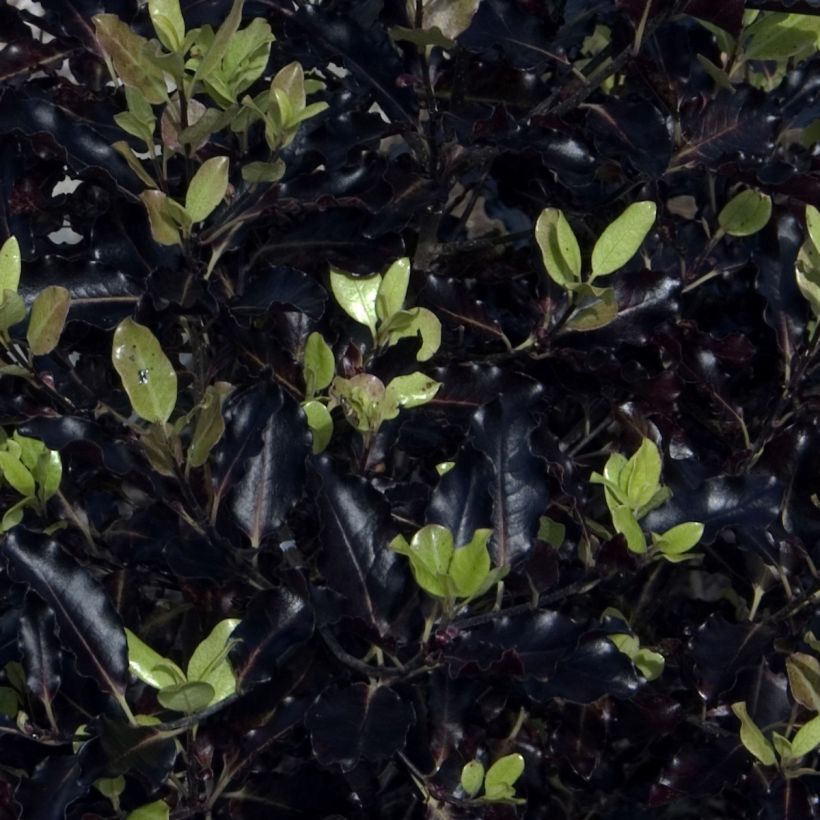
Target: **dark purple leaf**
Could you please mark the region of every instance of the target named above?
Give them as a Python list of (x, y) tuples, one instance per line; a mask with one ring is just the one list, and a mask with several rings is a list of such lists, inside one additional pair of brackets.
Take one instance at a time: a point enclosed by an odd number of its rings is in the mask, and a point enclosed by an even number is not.
[(259, 592), (250, 602), (242, 620), (232, 634), (232, 639), (238, 641), (230, 656), (240, 690), (245, 690), (271, 679), (277, 672), (278, 667), (298, 648), (311, 638), (314, 627), (314, 617), (311, 604), (302, 594), (283, 586), (275, 589)]
[(319, 763), (325, 766), (338, 764), (344, 772), (353, 769), (361, 759), (377, 761), (390, 757), (403, 748), (407, 732), (416, 718), (412, 705), (405, 703), (394, 690), (375, 684), (356, 683), (346, 688), (327, 691), (319, 696), (308, 712), (305, 722), (310, 732), (313, 751)]
[(277, 387), (272, 386), (266, 408), (268, 419), (262, 433), (262, 449), (246, 460), (244, 476), (234, 485), (230, 495), (230, 508), (239, 527), (250, 539), (255, 548), (282, 523), (290, 509), (302, 494), (305, 480), (305, 461), (311, 450), (311, 437), (303, 411), (294, 399)]
[(321, 487), (316, 497), (322, 524), (321, 538), (323, 547), (319, 556), (319, 564), (328, 587), (346, 597), (350, 608), (348, 613), (371, 625), (384, 635), (388, 632), (412, 588), (405, 560), (398, 557), (387, 545), (395, 533), (384, 497), (365, 481), (355, 476), (340, 475), (326, 456), (315, 460), (315, 468), (321, 478)]
[(97, 54), (102, 58), (103, 54), (95, 35), (92, 17), (99, 13), (113, 13), (130, 22), (136, 10), (133, 0), (43, 0), (40, 4), (45, 12), (45, 18), (48, 24), (56, 27), (61, 34), (79, 41), (89, 50)]
[(44, 43), (37, 40), (31, 39), (18, 41), (6, 45), (0, 52), (0, 82), (9, 82), (26, 76), (33, 72), (49, 69), (56, 70), (62, 61), (70, 55), (71, 50), (55, 41)]
[(692, 16), (706, 20), (727, 31), (736, 38), (741, 30), (745, 5), (744, 0), (723, 0), (719, 3), (711, 2), (711, 0), (688, 0), (683, 10)]
[(43, 704), (50, 704), (56, 695), (61, 683), (60, 669), (62, 656), (56, 632), (57, 626), (55, 615), (42, 601), (37, 595), (30, 592), (26, 595), (24, 610), (20, 622), (18, 639), (23, 666), (26, 673), (26, 686)]
[(80, 672), (97, 680), (103, 691), (122, 696), (129, 681), (126, 640), (121, 620), (104, 590), (97, 581), (55, 542), (42, 535), (18, 527), (7, 535), (3, 548), (10, 574), (16, 582), (27, 584), (54, 613), (59, 627), (61, 643), (75, 655)]
[(327, 294), (324, 288), (302, 271), (282, 265), (271, 267), (255, 276), (242, 295), (231, 303), (231, 311), (238, 316), (254, 316), (266, 313), (274, 304), (294, 308), (316, 320), (320, 319), (324, 312)]
[(535, 385), (526, 389), (503, 394), (495, 401), (477, 411), (471, 424), (470, 436), (473, 446), (487, 456), (493, 465), (494, 475), (490, 490), (493, 503), (493, 535), (491, 549), (495, 565), (513, 565), (530, 551), (537, 531), (539, 518), (545, 511), (549, 502), (546, 463), (531, 452), (530, 437), (535, 425), (530, 410), (543, 391)]
[(151, 790), (158, 788), (165, 780), (172, 768), (177, 754), (177, 748), (173, 737), (149, 727), (132, 726), (102, 717), (100, 738), (101, 750), (106, 759), (109, 777), (126, 773), (138, 775), (144, 780)]

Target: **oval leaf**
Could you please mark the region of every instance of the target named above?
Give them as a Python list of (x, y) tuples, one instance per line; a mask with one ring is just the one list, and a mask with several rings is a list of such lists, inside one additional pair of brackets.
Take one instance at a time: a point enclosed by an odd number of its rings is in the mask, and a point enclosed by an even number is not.
[(209, 702), (217, 702), (233, 694), (236, 689), (236, 680), (228, 658), (230, 648), (229, 641), (231, 634), (239, 623), (239, 619), (225, 619), (217, 624), (205, 639), (197, 646), (188, 663), (187, 675), (189, 682), (202, 681), (210, 684), (213, 690), (212, 698)]
[(332, 351), (320, 333), (314, 332), (309, 335), (305, 345), (303, 363), (307, 397), (311, 398), (319, 391), (327, 387), (331, 382), (335, 373), (335, 359)]
[(17, 240), (14, 236), (10, 236), (4, 243), (0, 249), (0, 302), (2, 298), (3, 291), (9, 290), (16, 293), (18, 289), (21, 271), (21, 257), (19, 245)]
[(655, 545), (662, 553), (670, 555), (677, 555), (685, 553), (697, 545), (703, 535), (704, 527), (702, 523), (696, 522), (688, 522), (675, 526), (668, 530), (655, 540)]
[(463, 767), (460, 780), (462, 788), (470, 798), (474, 797), (480, 790), (484, 780), (485, 769), (480, 760), (472, 760)]
[(149, 329), (128, 318), (119, 324), (114, 335), (112, 362), (120, 377), (135, 412), (146, 421), (154, 423), (165, 423), (175, 408), (177, 397), (177, 376), (170, 361), (164, 353), (157, 339)]
[(66, 319), (70, 305), (70, 293), (66, 288), (59, 286), (49, 286), (39, 293), (35, 299), (31, 311), (31, 315), (27, 332), (27, 339), (32, 353), (37, 356), (49, 354), (56, 347), (65, 324)]
[(820, 745), (820, 715), (817, 715), (801, 727), (801, 728), (795, 735), (791, 742), (792, 753), (797, 757), (802, 757), (810, 753)]
[(157, 700), (164, 708), (189, 714), (193, 714), (203, 710), (214, 701), (214, 689), (210, 684), (202, 681), (191, 681), (161, 689), (157, 694)]
[(186, 196), (185, 209), (194, 223), (203, 221), (213, 212), (223, 199), (228, 188), (229, 159), (225, 155), (206, 160), (198, 170), (190, 182)]
[(171, 51), (175, 51), (179, 49), (185, 37), (185, 26), (181, 12), (179, 0), (149, 0), (148, 5), (150, 17), (156, 33), (161, 42)]
[(485, 790), (485, 797), (489, 800), (508, 799), (514, 796), (514, 784), (520, 777), (524, 770), (524, 759), (522, 755), (515, 753), (499, 758), (487, 771), (484, 784)]
[(606, 228), (595, 244), (592, 255), (592, 278), (610, 273), (624, 266), (637, 252), (650, 230), (655, 220), (657, 207), (655, 203), (650, 201), (641, 201), (631, 205), (615, 220)]
[(141, 806), (128, 814), (125, 820), (169, 820), (170, 814), (169, 806), (163, 800), (160, 800)]
[(375, 338), (378, 318), (376, 304), (382, 280), (380, 274), (374, 274), (364, 277), (359, 277), (331, 267), (330, 276), (331, 289), (338, 304), (349, 316), (359, 323), (367, 326)]
[(740, 737), (743, 746), (756, 758), (766, 766), (773, 766), (776, 762), (775, 754), (771, 745), (749, 715), (745, 702), (738, 702), (731, 705), (731, 709), (741, 722)]
[(544, 266), (549, 276), (563, 288), (580, 281), (581, 269), (581, 252), (575, 235), (561, 210), (548, 208), (542, 211), (536, 223), (535, 236), (540, 249)]
[(333, 422), (332, 417), (326, 406), (318, 401), (309, 401), (302, 406), (307, 418), (308, 426), (312, 435), (312, 453), (318, 454), (324, 451), (332, 438), (333, 430)]
[(772, 210), (772, 202), (768, 195), (749, 189), (739, 193), (728, 202), (718, 215), (718, 223), (725, 233), (738, 237), (749, 236), (762, 230), (769, 221)]
[(786, 666), (791, 694), (798, 703), (814, 712), (820, 712), (820, 661), (811, 655), (797, 652), (790, 655), (786, 661)]
[(383, 322), (387, 320), (402, 308), (405, 299), (410, 277), (410, 259), (405, 257), (400, 259), (393, 263), (384, 275), (379, 287), (377, 295), (376, 308), (378, 318)]
[(154, 688), (159, 689), (180, 684), (185, 681), (185, 675), (173, 661), (161, 655), (145, 643), (134, 633), (126, 627), (125, 632), (128, 650), (129, 671), (136, 677)]

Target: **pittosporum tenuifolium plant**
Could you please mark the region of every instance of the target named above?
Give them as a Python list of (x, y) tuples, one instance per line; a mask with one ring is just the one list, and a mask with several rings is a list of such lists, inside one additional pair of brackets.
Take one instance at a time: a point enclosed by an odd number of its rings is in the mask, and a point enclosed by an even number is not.
[(802, 820), (816, 814), (818, 786), (820, 414), (820, 217), (815, 164), (820, 134), (818, 20), (811, 3), (600, 0), (589, 2), (298, 0), (13, 0), (0, 8), (0, 730), (0, 814), (24, 817), (168, 820), (290, 816), (360, 820), (515, 820), (652, 816), (653, 820)]

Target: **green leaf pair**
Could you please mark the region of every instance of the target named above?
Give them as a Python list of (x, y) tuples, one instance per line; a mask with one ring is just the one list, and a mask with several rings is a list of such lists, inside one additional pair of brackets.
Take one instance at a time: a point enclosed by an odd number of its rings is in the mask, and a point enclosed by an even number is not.
[(748, 713), (745, 701), (731, 704), (732, 711), (741, 722), (740, 739), (744, 747), (765, 766), (777, 766), (785, 772), (795, 769), (798, 761), (820, 747), (820, 715), (816, 715), (804, 724), (790, 740), (775, 731), (769, 741)]
[(403, 309), (410, 278), (410, 259), (402, 258), (392, 264), (383, 275), (377, 273), (361, 277), (333, 268), (329, 271), (331, 288), (338, 304), (352, 319), (368, 327), (377, 347), (392, 346), (401, 339), (419, 337), (422, 343), (416, 355), (417, 361), (428, 361), (437, 351), (441, 342), (441, 324), (435, 314), (425, 308)]
[[(649, 438), (644, 438), (639, 448), (629, 459), (618, 453), (611, 454), (605, 465), (603, 474), (593, 473), (590, 482), (604, 486), (606, 503), (610, 511), (615, 529), (625, 537), (629, 550), (637, 554), (647, 554), (646, 538), (638, 522), (652, 510), (664, 503), (671, 495), (670, 491), (660, 483), (661, 457), (657, 446)], [(661, 534), (652, 534), (654, 554), (676, 563), (687, 558), (686, 553), (696, 546), (702, 536), (703, 524), (695, 522), (687, 522), (676, 526)]]
[(392, 540), (389, 548), (408, 557), (414, 577), (419, 586), (432, 596), (443, 601), (446, 609), (451, 611), (457, 599), (468, 600), (483, 594), (507, 574), (507, 567), (492, 569), (489, 551), (487, 546), (492, 533), (489, 529), (476, 529), (470, 543), (456, 547), (451, 531), (438, 524), (430, 524), (417, 531), (409, 543), (401, 534)]
[(130, 672), (137, 678), (158, 691), (157, 698), (161, 705), (170, 710), (193, 714), (234, 694), (236, 690), (236, 679), (227, 657), (231, 647), (230, 636), (239, 623), (239, 619), (225, 619), (217, 624), (210, 633), (196, 648), (191, 656), (185, 673), (171, 660), (162, 656), (126, 628), (125, 632), (127, 640)]
[(36, 439), (20, 435), (16, 430), (10, 439), (0, 428), (0, 483), (6, 483), (23, 498), (4, 512), (0, 524), (0, 532), (5, 532), (20, 523), (26, 508), (35, 508), (41, 515), (44, 511), (46, 502), (57, 493), (62, 477), (62, 465), (59, 453), (48, 449), (43, 442)]
[(497, 802), (522, 803), (526, 801), (515, 797), (514, 785), (523, 773), (525, 764), (522, 755), (514, 753), (500, 758), (494, 762), (486, 772), (483, 764), (477, 759), (470, 761), (463, 767), (460, 780), (461, 786), (465, 794), (471, 799), (476, 799), (483, 785), (484, 792), (479, 802)]
[[(608, 635), (609, 640), (616, 646), (618, 650), (627, 656), (646, 679), (650, 681), (657, 679), (662, 674), (665, 667), (665, 658), (660, 653), (641, 647), (639, 638), (635, 634), (630, 633), (613, 633)], [(606, 616), (614, 617), (628, 624), (626, 617), (618, 609), (608, 607), (601, 619)]]

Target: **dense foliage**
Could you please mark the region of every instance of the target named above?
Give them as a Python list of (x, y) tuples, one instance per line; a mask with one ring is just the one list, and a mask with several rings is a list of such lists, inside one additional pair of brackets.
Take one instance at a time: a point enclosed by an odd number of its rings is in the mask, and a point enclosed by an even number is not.
[(815, 0), (115, 0), (6, 1), (0, 17), (0, 818), (551, 818), (809, 818), (818, 816), (820, 721), (820, 369), (820, 165), (820, 7)]

